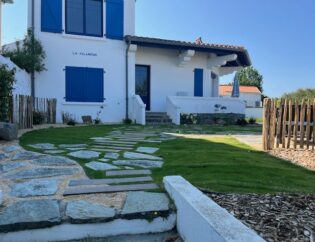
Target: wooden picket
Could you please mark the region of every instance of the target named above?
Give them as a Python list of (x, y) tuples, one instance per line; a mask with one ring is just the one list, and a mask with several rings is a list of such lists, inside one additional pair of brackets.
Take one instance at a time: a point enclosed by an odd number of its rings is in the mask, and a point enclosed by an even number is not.
[(271, 150), (275, 148), (279, 148), (288, 149), (293, 148), (308, 149), (312, 148), (314, 151), (315, 143), (315, 100), (304, 100), (300, 103), (296, 101), (285, 99), (278, 100), (268, 99), (268, 98), (264, 100), (263, 143), (264, 150)]

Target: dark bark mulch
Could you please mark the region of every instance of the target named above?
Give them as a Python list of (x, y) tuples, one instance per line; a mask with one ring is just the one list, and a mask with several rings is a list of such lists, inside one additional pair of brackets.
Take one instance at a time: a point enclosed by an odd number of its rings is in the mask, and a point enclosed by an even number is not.
[(298, 241), (305, 242), (315, 242), (315, 195), (291, 194), (282, 194), (272, 195), (268, 194), (264, 195), (248, 194), (244, 195), (236, 194), (223, 194), (208, 192), (206, 192), (207, 195), (241, 221), (246, 225), (254, 230), (267, 241), (282, 241), (287, 242)]

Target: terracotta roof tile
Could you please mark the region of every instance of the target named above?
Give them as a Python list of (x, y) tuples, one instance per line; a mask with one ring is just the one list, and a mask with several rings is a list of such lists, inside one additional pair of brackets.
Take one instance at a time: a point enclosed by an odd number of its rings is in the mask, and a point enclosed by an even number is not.
[[(232, 85), (220, 85), (219, 90), (220, 96), (226, 96), (231, 95), (233, 87)], [(240, 93), (252, 93), (261, 94), (261, 93), (257, 87), (253, 86), (240, 86)]]

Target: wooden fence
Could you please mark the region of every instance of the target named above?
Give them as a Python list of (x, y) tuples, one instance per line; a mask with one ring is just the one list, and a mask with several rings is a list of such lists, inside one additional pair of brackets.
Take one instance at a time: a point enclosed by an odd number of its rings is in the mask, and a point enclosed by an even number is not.
[[(57, 101), (56, 99), (40, 98), (22, 95), (16, 95), (11, 98), (9, 109), (9, 120), (13, 123), (17, 123), (20, 129), (32, 128), (34, 123), (37, 124), (36, 122), (39, 122), (43, 124), (52, 124), (56, 123), (56, 109)], [(38, 121), (34, 122), (36, 118)]]
[(284, 99), (278, 100), (266, 99), (264, 100), (263, 143), (264, 150), (271, 150), (275, 148), (283, 148), (288, 149), (292, 148), (297, 149), (297, 148), (304, 149), (314, 149), (315, 145), (315, 100), (304, 100), (300, 102)]

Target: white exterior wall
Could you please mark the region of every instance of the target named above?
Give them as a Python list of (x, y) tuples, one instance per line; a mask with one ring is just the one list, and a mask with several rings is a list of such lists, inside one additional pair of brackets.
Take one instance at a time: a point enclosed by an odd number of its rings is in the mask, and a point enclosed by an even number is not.
[[(108, 39), (83, 36), (79, 36), (41, 32), (41, 10), (40, 1), (35, 1), (35, 36), (42, 42), (46, 55), (45, 63), (47, 70), (37, 75), (35, 83), (35, 95), (39, 97), (57, 98), (57, 122), (61, 122), (62, 112), (68, 112), (76, 117), (77, 121), (82, 122), (81, 115), (91, 115), (94, 119), (101, 106), (105, 106), (99, 118), (104, 122), (109, 123), (121, 122), (125, 117), (125, 112), (126, 88), (125, 84), (126, 78), (125, 68), (126, 62), (125, 56), (126, 46), (125, 42), (121, 40), (112, 40)], [(106, 73), (104, 75), (104, 97), (106, 100), (102, 103), (65, 103), (65, 72), (64, 70), (66, 66), (82, 67), (99, 68), (103, 68)], [(134, 10), (135, 0), (125, 0), (125, 23), (124, 27), (125, 34), (134, 34)], [(29, 0), (29, 13), (31, 13), (31, 0)], [(29, 27), (31, 22), (31, 15), (29, 15)], [(106, 33), (105, 25), (104, 23), (104, 33)], [(65, 21), (63, 21), (64, 28), (65, 30)]]
[(153, 48), (146, 48), (138, 46), (138, 49), (136, 53), (136, 64), (143, 65), (149, 65), (151, 68), (151, 111), (158, 112), (166, 112), (166, 96), (177, 96), (178, 92), (182, 92), (187, 93), (188, 96), (194, 96), (194, 68), (200, 68), (204, 70), (204, 74), (203, 93), (204, 97), (211, 97), (213, 93), (212, 88), (213, 85), (211, 77), (211, 71), (207, 67), (207, 61), (208, 57), (207, 54), (200, 53), (196, 53), (188, 63), (183, 67), (178, 67), (179, 55), (179, 51)]
[[(261, 102), (261, 97), (262, 95), (258, 93), (247, 93), (241, 92), (239, 98), (239, 99), (244, 101), (246, 102), (246, 106), (249, 107), (256, 107), (256, 102)], [(223, 96), (226, 97), (230, 98), (231, 97), (231, 93), (230, 95)]]

